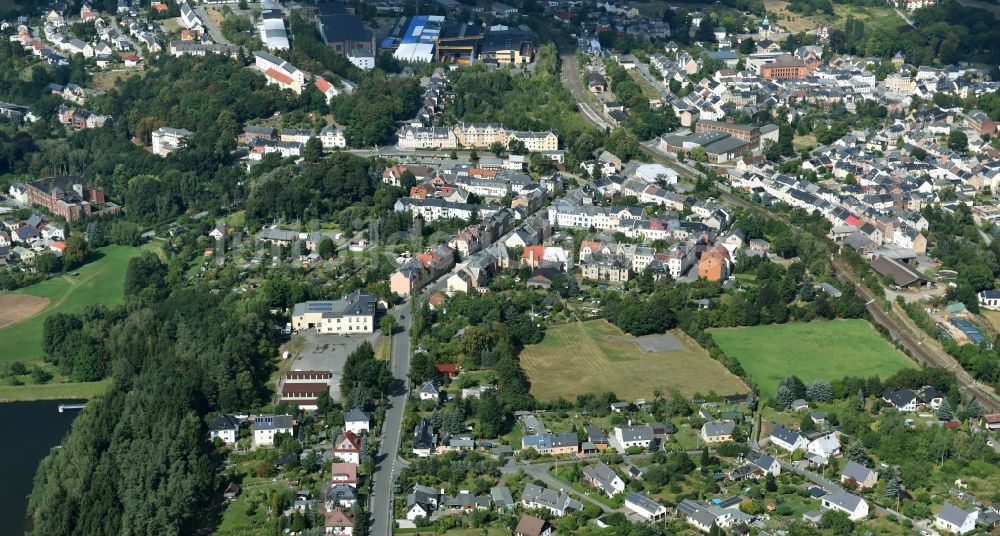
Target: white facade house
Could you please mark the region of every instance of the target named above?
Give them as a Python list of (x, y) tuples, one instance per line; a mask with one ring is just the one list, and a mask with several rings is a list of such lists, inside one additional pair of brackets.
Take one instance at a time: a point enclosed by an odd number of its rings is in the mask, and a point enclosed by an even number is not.
[(667, 514), (667, 508), (643, 494), (634, 492), (628, 494), (625, 499), (625, 507), (635, 513), (648, 522), (661, 520), (665, 518)]
[(300, 94), (302, 92), (306, 77), (305, 73), (285, 60), (267, 52), (259, 51), (254, 53), (255, 61), (254, 65), (256, 69), (264, 74), (268, 84), (273, 84), (285, 89), (290, 89), (296, 93)]
[(276, 435), (281, 433), (293, 435), (293, 421), (291, 415), (261, 415), (254, 418), (252, 424), (254, 441), (253, 442), (254, 446), (272, 446)]
[(350, 334), (373, 333), (376, 304), (373, 296), (358, 290), (338, 300), (300, 302), (293, 307), (292, 324), (294, 330), (315, 329), (317, 333), (330, 334)]
[(610, 498), (616, 494), (621, 493), (625, 490), (625, 483), (610, 467), (602, 462), (594, 466), (588, 466), (583, 469), (583, 473), (585, 478), (589, 483), (605, 492)]
[(964, 510), (950, 503), (945, 503), (942, 509), (935, 518), (934, 526), (939, 529), (956, 534), (965, 534), (975, 530), (978, 519), (979, 511), (974, 508), (970, 510)]
[(1000, 310), (1000, 291), (996, 290), (985, 290), (978, 293), (979, 307), (994, 310)]
[(841, 450), (841, 445), (838, 438), (833, 432), (815, 439), (809, 443), (806, 449), (808, 452), (825, 458), (829, 458), (840, 454)]
[(805, 449), (809, 444), (808, 439), (798, 431), (790, 430), (780, 425), (773, 428), (768, 440), (773, 444), (789, 452)]
[(370, 417), (364, 412), (358, 409), (354, 409), (345, 414), (345, 430), (359, 435), (370, 430)]
[(621, 449), (627, 449), (633, 447), (648, 448), (654, 437), (653, 428), (648, 425), (639, 425), (635, 426), (615, 427), (613, 431), (616, 442)]
[(319, 138), (324, 149), (342, 148), (346, 148), (347, 145), (345, 136), (343, 130), (334, 127), (331, 125), (323, 128), (320, 132), (320, 136)]
[(842, 490), (838, 490), (821, 498), (821, 505), (823, 510), (834, 510), (846, 513), (852, 521), (857, 521), (866, 518), (869, 512), (869, 504), (861, 497)]
[(184, 146), (187, 141), (194, 133), (185, 129), (162, 127), (152, 133), (151, 138), (152, 152), (160, 156), (165, 156), (178, 149)]
[(239, 422), (234, 416), (224, 414), (216, 417), (208, 423), (210, 439), (219, 438), (225, 444), (230, 445), (235, 444), (238, 439), (239, 431)]

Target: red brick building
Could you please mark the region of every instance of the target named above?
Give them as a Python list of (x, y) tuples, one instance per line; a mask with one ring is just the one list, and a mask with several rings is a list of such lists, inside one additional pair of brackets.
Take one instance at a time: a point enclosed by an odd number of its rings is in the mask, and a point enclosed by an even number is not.
[(761, 66), (761, 76), (766, 79), (770, 80), (779, 79), (797, 79), (805, 77), (815, 69), (819, 62), (815, 62), (807, 63), (800, 59), (789, 54), (784, 54), (777, 57), (774, 62)]
[(43, 206), (54, 215), (60, 216), (69, 221), (73, 221), (96, 214), (109, 214), (118, 212), (121, 208), (115, 205), (103, 206), (107, 203), (103, 190), (99, 187), (87, 186), (83, 184), (83, 178), (75, 176), (58, 176), (38, 180), (27, 183), (26, 187), (28, 199), (31, 204)]

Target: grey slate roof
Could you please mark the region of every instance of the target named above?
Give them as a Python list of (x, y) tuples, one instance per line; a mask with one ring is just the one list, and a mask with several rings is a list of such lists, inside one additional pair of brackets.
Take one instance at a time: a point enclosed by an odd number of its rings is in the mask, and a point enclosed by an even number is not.
[(623, 441), (629, 442), (642, 441), (651, 441), (654, 436), (652, 427), (644, 424), (645, 425), (631, 426), (626, 426), (621, 428), (621, 433)]
[(855, 511), (862, 502), (864, 500), (859, 496), (849, 493), (839, 488), (838, 490), (825, 496), (824, 500), (841, 507), (849, 511)]
[(946, 502), (940, 512), (938, 513), (937, 518), (950, 523), (954, 525), (961, 526), (965, 520), (971, 513), (970, 511), (966, 511), (958, 507), (951, 503)]
[(862, 482), (866, 480), (869, 475), (873, 473), (873, 470), (869, 468), (850, 460), (845, 465), (841, 475), (842, 477), (851, 478), (858, 482)]
[(731, 435), (735, 427), (735, 423), (727, 421), (709, 421), (704, 424), (705, 435), (708, 437), (717, 437)]

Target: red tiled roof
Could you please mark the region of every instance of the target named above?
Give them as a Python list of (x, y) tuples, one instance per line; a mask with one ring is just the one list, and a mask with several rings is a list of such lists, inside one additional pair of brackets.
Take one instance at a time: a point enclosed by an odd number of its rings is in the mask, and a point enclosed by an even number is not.
[(285, 74), (280, 72), (273, 68), (269, 68), (265, 73), (266, 76), (281, 83), (285, 85), (291, 85), (293, 82), (292, 78)]
[(522, 259), (531, 259), (533, 255), (534, 260), (540, 260), (543, 258), (545, 250), (545, 246), (538, 245), (534, 246), (528, 246), (524, 248), (522, 255)]
[(447, 374), (452, 375), (458, 373), (458, 368), (456, 364), (452, 363), (446, 363), (442, 364), (436, 364), (435, 367), (438, 372)]
[(315, 82), (315, 86), (323, 93), (325, 93), (329, 90), (333, 88), (332, 84), (326, 80), (322, 77), (318, 77)]

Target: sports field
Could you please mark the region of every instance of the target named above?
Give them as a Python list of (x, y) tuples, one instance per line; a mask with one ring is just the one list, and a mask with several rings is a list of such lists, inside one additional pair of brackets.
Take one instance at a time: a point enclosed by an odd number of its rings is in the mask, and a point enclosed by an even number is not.
[(549, 401), (562, 397), (573, 401), (578, 394), (613, 392), (623, 399), (652, 398), (654, 388), (666, 393), (675, 390), (687, 396), (697, 392), (727, 394), (748, 392), (748, 388), (740, 379), (726, 370), (722, 364), (710, 358), (705, 350), (683, 334), (658, 335), (640, 339), (625, 334), (604, 319), (578, 323), (569, 323), (548, 328), (542, 342), (525, 348), (521, 355), (521, 363), (532, 383), (531, 392), (538, 400)]
[[(0, 328), (0, 361), (23, 361), (42, 359), (41, 343), (44, 321), (47, 316), (57, 312), (69, 313), (83, 311), (88, 305), (100, 303), (110, 306), (119, 305), (124, 300), (124, 280), (128, 261), (139, 254), (143, 249), (123, 246), (106, 246), (95, 253), (101, 257), (81, 267), (75, 272), (50, 279), (10, 293), (0, 294), (0, 307), (7, 303), (18, 303), (17, 312), (5, 314), (12, 317), (14, 321)], [(48, 304), (39, 307), (42, 302)]]
[(820, 379), (831, 381), (848, 375), (862, 377), (877, 375), (884, 378), (904, 368), (915, 367), (914, 363), (879, 335), (867, 321), (856, 319), (847, 319), (738, 328), (712, 329), (712, 334), (716, 343), (729, 355), (737, 359), (750, 377), (757, 383), (763, 395), (773, 397), (780, 382), (788, 376), (796, 375), (806, 383)]

